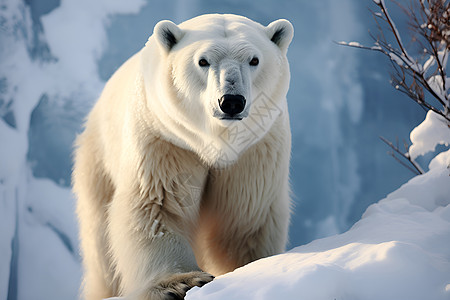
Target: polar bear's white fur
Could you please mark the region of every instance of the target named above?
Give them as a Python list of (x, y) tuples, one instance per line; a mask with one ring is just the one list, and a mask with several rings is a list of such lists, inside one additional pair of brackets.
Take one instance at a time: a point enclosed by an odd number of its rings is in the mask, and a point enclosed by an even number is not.
[(225, 273), (254, 260), (283, 251), (286, 244), (290, 210), (288, 174), (291, 142), (286, 99), (290, 76), (286, 53), (293, 36), (293, 27), (287, 20), (277, 20), (265, 27), (239, 15), (204, 15), (177, 25), (169, 21), (159, 21), (144, 48), (125, 63), (108, 81), (100, 98), (88, 117), (85, 130), (78, 138), (73, 176), (75, 193), (78, 199), (77, 211), (80, 224), (80, 234), (84, 273), (83, 298), (97, 299), (124, 295), (134, 299), (181, 299), (190, 287), (203, 285), (217, 275)]

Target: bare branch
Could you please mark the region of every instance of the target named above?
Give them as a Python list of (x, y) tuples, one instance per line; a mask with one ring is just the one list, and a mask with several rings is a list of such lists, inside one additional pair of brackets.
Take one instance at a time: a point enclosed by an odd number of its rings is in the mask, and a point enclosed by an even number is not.
[[(371, 11), (379, 33), (376, 37), (369, 31), (370, 35), (374, 41), (374, 46), (368, 47), (355, 42), (349, 43), (342, 42), (338, 44), (358, 48), (380, 52), (389, 58), (394, 71), (391, 82), (396, 89), (406, 95), (426, 111), (430, 110), (443, 117), (450, 123), (450, 96), (446, 71), (447, 61), (450, 50), (450, 3), (446, 0), (410, 0), (419, 2), (419, 4), (412, 2), (408, 9), (396, 2), (409, 18), (409, 24), (413, 34), (409, 46), (420, 47), (419, 55), (414, 57), (409, 55), (395, 24), (389, 13), (384, 0), (373, 0), (381, 12)], [(423, 174), (423, 169), (410, 157), (407, 144), (403, 144), (407, 152), (401, 152), (399, 148), (384, 138), (380, 137), (394, 151), (390, 154), (403, 165), (407, 166), (397, 155), (408, 161), (412, 167), (407, 168), (418, 174)], [(385, 30), (391, 31), (396, 45), (392, 46), (385, 34)], [(428, 100), (433, 97), (441, 105), (441, 109), (433, 104), (433, 100)]]
[(381, 136), (379, 138), (387, 145), (398, 154), (409, 162), (414, 168), (414, 170), (410, 167), (405, 164), (396, 157), (394, 153), (392, 153), (392, 156), (403, 165), (413, 172), (418, 175), (424, 173), (423, 169), (413, 160), (411, 158), (409, 154), (409, 152), (404, 153), (399, 150), (398, 146), (393, 145), (392, 142), (388, 141), (388, 140)]
[(347, 42), (349, 43), (342, 41), (338, 42), (334, 41), (333, 42), (339, 45), (347, 46), (349, 47), (362, 49), (375, 51), (379, 51), (383, 53), (384, 53), (382, 48), (377, 46), (369, 47), (362, 45), (356, 42)]

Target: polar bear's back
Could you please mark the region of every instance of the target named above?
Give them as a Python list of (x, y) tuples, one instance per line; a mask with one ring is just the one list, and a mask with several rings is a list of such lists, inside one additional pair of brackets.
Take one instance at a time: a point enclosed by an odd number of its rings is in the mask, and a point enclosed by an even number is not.
[[(113, 75), (107, 82), (103, 91), (95, 105), (87, 118), (84, 132), (77, 138), (78, 152), (94, 153), (103, 162), (95, 162), (102, 164), (108, 170), (110, 174), (117, 174), (117, 165), (107, 163), (110, 162), (117, 162), (122, 154), (123, 150), (123, 142), (126, 134), (124, 125), (127, 121), (127, 112), (134, 109), (137, 100), (143, 97), (142, 91), (139, 88), (139, 72), (140, 53), (137, 53), (125, 62)], [(135, 97), (138, 93), (140, 97)]]

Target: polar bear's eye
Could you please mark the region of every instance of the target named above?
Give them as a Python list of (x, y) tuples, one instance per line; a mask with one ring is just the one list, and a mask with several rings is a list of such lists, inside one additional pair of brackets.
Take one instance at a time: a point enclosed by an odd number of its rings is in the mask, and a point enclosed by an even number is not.
[(210, 65), (207, 60), (202, 58), (202, 59), (199, 60), (199, 66), (204, 67), (206, 67)]
[(257, 66), (259, 63), (259, 59), (256, 57), (255, 57), (248, 63), (252, 66)]

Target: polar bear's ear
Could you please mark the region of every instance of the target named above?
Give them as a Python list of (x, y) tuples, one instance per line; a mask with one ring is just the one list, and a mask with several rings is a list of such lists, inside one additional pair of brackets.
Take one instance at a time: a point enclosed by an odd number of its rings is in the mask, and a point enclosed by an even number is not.
[(153, 34), (155, 37), (160, 47), (167, 52), (171, 50), (175, 44), (179, 42), (182, 37), (183, 37), (184, 33), (177, 25), (172, 22), (168, 20), (164, 20), (159, 22), (155, 25)]
[(266, 27), (266, 31), (268, 36), (270, 40), (278, 46), (282, 51), (286, 51), (293, 38), (294, 30), (292, 24), (287, 20), (283, 19), (279, 19), (271, 23)]

